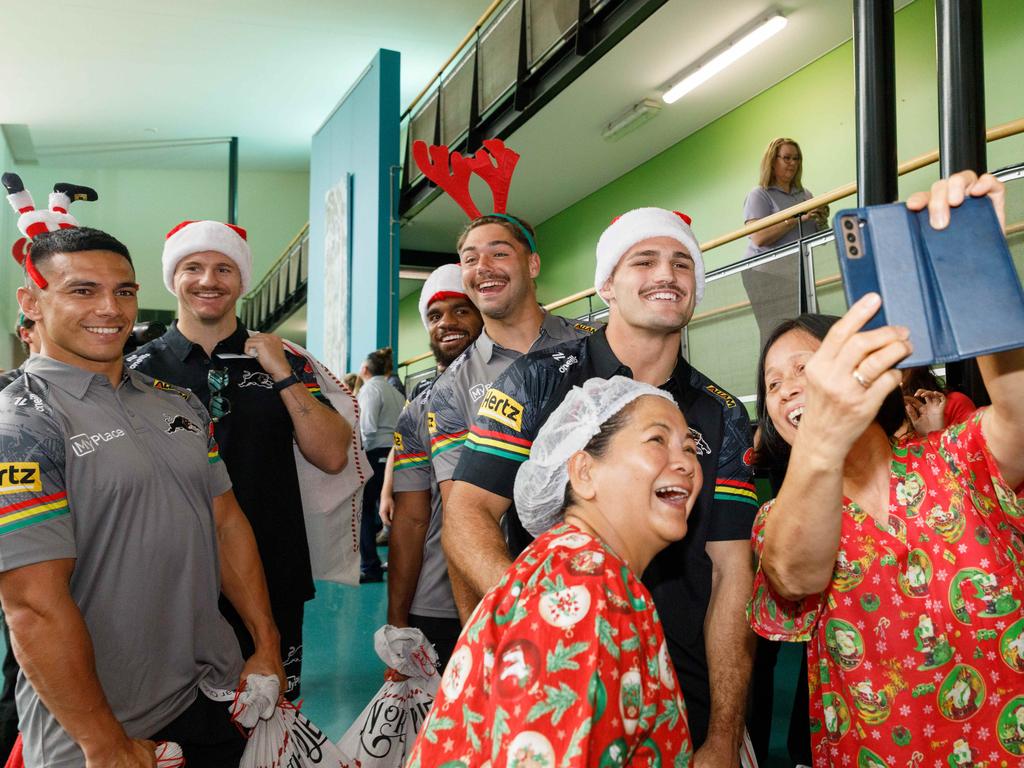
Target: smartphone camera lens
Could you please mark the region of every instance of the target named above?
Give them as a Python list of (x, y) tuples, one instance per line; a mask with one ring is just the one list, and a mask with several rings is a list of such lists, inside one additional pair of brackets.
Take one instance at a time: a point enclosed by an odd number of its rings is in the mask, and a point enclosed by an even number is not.
[(856, 242), (856, 238), (854, 234), (849, 232), (846, 236), (846, 240), (851, 243), (852, 243)]
[(855, 257), (859, 254), (859, 250), (855, 247), (850, 246), (849, 251), (850, 256), (854, 256)]
[(849, 230), (853, 230), (854, 226), (853, 220), (847, 219), (844, 221), (844, 225), (845, 229)]

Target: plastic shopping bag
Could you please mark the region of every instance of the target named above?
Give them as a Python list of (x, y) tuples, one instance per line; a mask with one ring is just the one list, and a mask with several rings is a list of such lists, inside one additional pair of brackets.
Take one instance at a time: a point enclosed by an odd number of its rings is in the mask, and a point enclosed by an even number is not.
[(400, 768), (405, 762), (415, 740), (417, 733), (433, 702), (440, 681), (435, 650), (420, 630), (409, 628), (397, 628), (386, 624), (375, 633), (374, 641), (376, 653), (388, 667), (408, 677), (405, 681), (386, 681), (371, 701), (339, 742), (338, 746), (344, 756), (342, 763), (343, 768)]

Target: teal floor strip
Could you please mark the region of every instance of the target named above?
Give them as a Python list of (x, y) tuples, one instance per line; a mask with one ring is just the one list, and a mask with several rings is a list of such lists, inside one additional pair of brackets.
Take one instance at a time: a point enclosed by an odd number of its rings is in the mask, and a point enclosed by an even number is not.
[(304, 650), (302, 680), (302, 711), (333, 741), (339, 740), (383, 683), (384, 666), (373, 649), (373, 634), (386, 620), (386, 583), (373, 583), (353, 587), (317, 581), (317, 597), (307, 604), (304, 625)]

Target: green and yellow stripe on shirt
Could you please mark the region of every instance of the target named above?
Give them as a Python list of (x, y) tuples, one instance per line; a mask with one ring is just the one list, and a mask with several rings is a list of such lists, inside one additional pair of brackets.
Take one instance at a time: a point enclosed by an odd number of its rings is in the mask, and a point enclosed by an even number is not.
[(532, 446), (532, 441), (493, 431), (481, 429), (473, 425), (465, 444), (467, 448), (476, 451), (486, 453), (519, 463), (523, 462), (529, 458)]
[(0, 508), (0, 536), (53, 518), (68, 514), (70, 510), (66, 492), (59, 492), (22, 501)]
[(447, 434), (443, 433), (438, 434), (431, 439), (431, 458), (435, 457), (453, 448), (461, 447), (465, 441), (468, 433), (466, 430), (460, 432)]
[(412, 453), (396, 454), (393, 466), (394, 471), (405, 470), (428, 464), (430, 457), (424, 452), (420, 453)]
[(755, 487), (752, 483), (722, 478), (717, 478), (715, 484), (714, 499), (721, 501), (736, 501), (749, 504), (755, 507), (758, 507), (758, 502)]

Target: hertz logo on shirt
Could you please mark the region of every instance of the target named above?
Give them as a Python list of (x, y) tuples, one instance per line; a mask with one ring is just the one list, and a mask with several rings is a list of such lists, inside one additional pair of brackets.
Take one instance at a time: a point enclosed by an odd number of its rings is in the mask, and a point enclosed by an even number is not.
[(401, 432), (393, 432), (394, 449), (398, 451), (404, 451), (404, 444)]
[(478, 415), (488, 417), (516, 431), (521, 431), (522, 425), (523, 406), (515, 399), (497, 389), (489, 388), (484, 396)]
[(427, 412), (427, 422), (428, 430), (430, 434), (436, 434), (437, 430), (436, 425), (436, 418), (434, 412)]
[(42, 488), (40, 466), (38, 462), (0, 462), (0, 494), (31, 492), (40, 492)]

